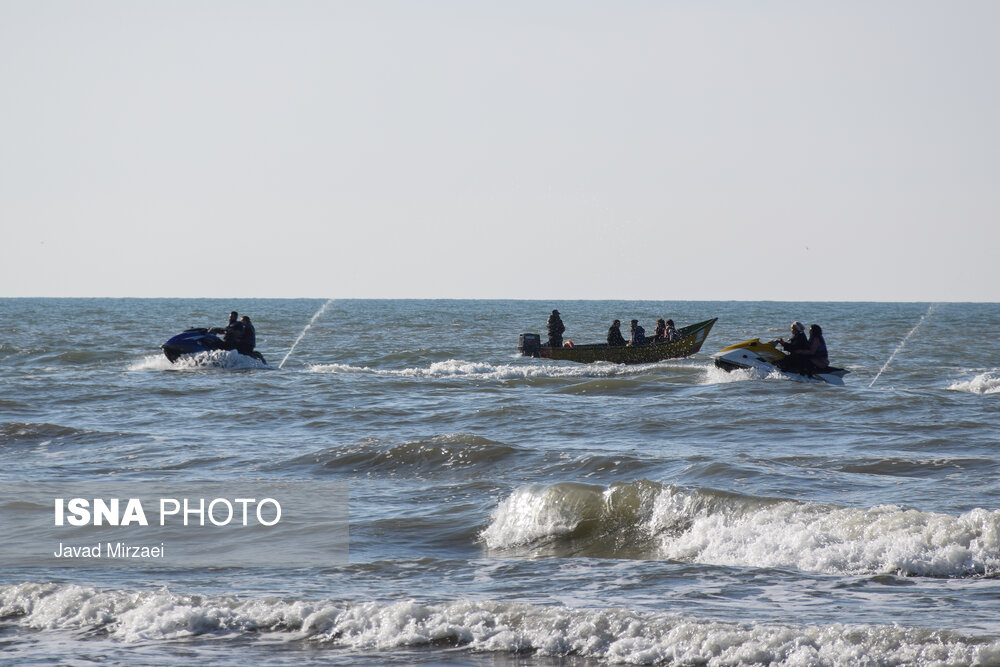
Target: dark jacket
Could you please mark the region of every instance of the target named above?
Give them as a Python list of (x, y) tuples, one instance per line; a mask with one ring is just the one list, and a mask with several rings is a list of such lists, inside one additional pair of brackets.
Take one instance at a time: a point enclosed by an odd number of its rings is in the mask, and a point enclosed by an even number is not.
[(667, 340), (666, 328), (666, 324), (662, 321), (658, 321), (655, 329), (653, 338), (655, 342), (662, 342)]
[(647, 342), (644, 328), (640, 325), (636, 325), (634, 329), (631, 332), (631, 339), (629, 344), (633, 346), (639, 346), (643, 345)]
[(252, 323), (241, 323), (244, 327), (244, 335), (241, 342), (237, 346), (238, 351), (242, 354), (250, 354), (256, 346), (255, 328)]
[(808, 345), (811, 355), (810, 359), (814, 366), (819, 369), (824, 369), (829, 366), (827, 346), (822, 334), (809, 337)]
[(800, 331), (794, 333), (790, 341), (780, 343), (784, 350), (790, 354), (800, 353), (809, 349), (809, 343), (804, 333)]
[(626, 342), (620, 330), (620, 325), (613, 325), (608, 329), (607, 342), (608, 346), (617, 347), (625, 346)]
[(560, 347), (562, 344), (562, 335), (565, 331), (565, 327), (559, 315), (554, 313), (549, 316), (547, 323), (548, 335), (548, 345), (552, 347)]
[(243, 344), (246, 338), (246, 329), (242, 322), (237, 321), (227, 326), (223, 337), (224, 349), (231, 350), (236, 349)]

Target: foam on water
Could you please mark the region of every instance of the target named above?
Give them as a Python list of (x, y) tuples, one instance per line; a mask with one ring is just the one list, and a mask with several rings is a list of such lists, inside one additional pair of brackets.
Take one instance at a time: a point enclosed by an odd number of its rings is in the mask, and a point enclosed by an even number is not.
[(498, 380), (514, 380), (538, 378), (596, 378), (633, 376), (648, 372), (651, 366), (647, 365), (628, 366), (617, 364), (603, 363), (569, 366), (542, 364), (498, 364), (450, 359), (446, 361), (432, 363), (429, 367), (419, 367), (400, 369), (381, 369), (341, 364), (331, 364), (311, 365), (309, 371), (316, 373), (353, 374), (372, 374), (380, 376), (390, 376), (420, 378), (463, 378)]
[(702, 384), (725, 384), (729, 383), (742, 382), (765, 379), (766, 376), (755, 369), (737, 369), (730, 371), (724, 370), (713, 365), (705, 368), (705, 375)]
[(474, 651), (584, 657), (610, 663), (648, 664), (663, 663), (730, 665), (849, 665), (863, 663), (890, 665), (919, 664), (994, 664), (1000, 660), (1000, 639), (893, 625), (837, 624), (825, 625), (739, 624), (668, 613), (537, 605), (517, 602), (451, 600), (433, 603), (411, 601), (369, 602), (180, 595), (164, 590), (149, 592), (98, 589), (71, 584), (25, 583), (0, 587), (0, 616), (22, 627), (77, 636), (100, 633), (127, 645), (198, 637), (223, 642), (235, 637), (279, 642), (309, 642), (314, 648), (375, 650), (448, 644)]
[(996, 370), (979, 374), (969, 380), (959, 381), (954, 382), (947, 388), (950, 390), (978, 394), (989, 394), (1000, 393), (1000, 375)]
[(255, 358), (240, 354), (234, 350), (214, 350), (191, 355), (182, 355), (172, 364), (164, 355), (149, 355), (129, 365), (128, 370), (135, 371), (156, 370), (177, 371), (215, 369), (236, 370), (259, 369), (265, 369), (269, 368), (266, 364)]
[(656, 557), (704, 564), (741, 567), (771, 567), (853, 575), (890, 573), (942, 577), (991, 576), (1000, 573), (1000, 510), (976, 509), (958, 516), (885, 506), (863, 509), (790, 501), (778, 501), (704, 491), (688, 491), (643, 480), (606, 489), (580, 484), (533, 485), (520, 488), (500, 503), (480, 537), (490, 549), (502, 549), (562, 538), (592, 536), (613, 548), (629, 546), (623, 537), (635, 534), (657, 541)]

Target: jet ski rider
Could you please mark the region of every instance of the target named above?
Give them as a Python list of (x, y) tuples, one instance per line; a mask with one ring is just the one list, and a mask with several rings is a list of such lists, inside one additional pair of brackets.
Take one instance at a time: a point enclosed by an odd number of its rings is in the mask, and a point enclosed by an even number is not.
[(256, 345), (255, 329), (248, 316), (244, 315), (240, 318), (240, 322), (243, 327), (244, 333), (242, 339), (237, 345), (237, 350), (242, 354), (252, 356)]
[(805, 335), (805, 327), (801, 322), (795, 321), (790, 325), (791, 339), (787, 342), (783, 338), (776, 341), (788, 354), (783, 358), (777, 361), (775, 365), (782, 371), (797, 373), (807, 373), (813, 368), (809, 358), (813, 355), (809, 343)]
[(212, 328), (209, 332), (215, 334), (223, 334), (223, 349), (228, 350), (238, 350), (243, 343), (246, 337), (247, 332), (244, 323), (239, 321), (239, 316), (237, 311), (232, 311), (229, 316), (229, 320), (228, 325), (224, 328)]
[(812, 324), (809, 331), (809, 361), (812, 366), (812, 371), (823, 371), (829, 367), (828, 352), (821, 328), (818, 324)]

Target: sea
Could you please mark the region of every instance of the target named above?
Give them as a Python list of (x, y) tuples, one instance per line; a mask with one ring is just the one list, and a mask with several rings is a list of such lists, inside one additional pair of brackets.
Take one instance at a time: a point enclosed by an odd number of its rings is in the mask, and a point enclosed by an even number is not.
[[(604, 666), (608, 665), (1000, 665), (1000, 304), (633, 301), (268, 299), (24, 299), (0, 298), (0, 488), (0, 540), (25, 552), (0, 569), (0, 664)], [(330, 484), (348, 490), (341, 500), (316, 493), (313, 513), (346, 511), (348, 551), (341, 558), (308, 551), (327, 530), (321, 522), (284, 534), (287, 545), (305, 545), (301, 560), (260, 555), (264, 562), (36, 562), (32, 550), (68, 540), (52, 520), (26, 535), (7, 520), (26, 487), (112, 489), (121, 484), (185, 486), (197, 482), (238, 493), (244, 484)], [(646, 365), (578, 364), (518, 356), (519, 333), (542, 333), (550, 310), (559, 308), (569, 341), (602, 342), (612, 319), (639, 319), (649, 333), (660, 316), (684, 325), (719, 318), (698, 355)], [(710, 354), (735, 342), (785, 337), (792, 320), (823, 326), (832, 364), (849, 370), (843, 387), (715, 368)], [(185, 328), (223, 326), (231, 309), (252, 317), (266, 365), (233, 352), (212, 352), (170, 364), (158, 346)]]

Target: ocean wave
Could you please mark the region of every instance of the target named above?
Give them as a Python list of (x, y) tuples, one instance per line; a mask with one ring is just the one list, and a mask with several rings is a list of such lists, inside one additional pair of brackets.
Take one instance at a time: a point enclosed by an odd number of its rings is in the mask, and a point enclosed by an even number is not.
[(87, 636), (101, 635), (128, 644), (215, 637), (219, 642), (235, 638), (265, 639), (272, 642), (308, 642), (318, 649), (385, 650), (402, 647), (459, 647), (473, 651), (585, 658), (611, 663), (650, 664), (670, 663), (733, 666), (762, 664), (785, 665), (848, 665), (863, 662), (886, 665), (963, 664), (994, 664), (1000, 660), (1000, 640), (922, 628), (858, 624), (802, 625), (771, 623), (749, 624), (714, 621), (661, 612), (641, 612), (618, 608), (590, 609), (516, 602), (455, 600), (436, 603), (398, 602), (351, 602), (173, 594), (167, 590), (149, 591), (103, 590), (71, 584), (23, 583), (0, 587), (0, 617), (25, 629), (68, 632), (85, 645)]
[(37, 446), (79, 444), (90, 444), (104, 442), (121, 434), (110, 433), (74, 428), (55, 424), (18, 422), (2, 422), (0, 426), (0, 447), (21, 446)]
[(172, 364), (164, 355), (149, 355), (129, 365), (127, 370), (136, 371), (162, 370), (169, 371), (181, 371), (215, 369), (233, 370), (270, 369), (268, 365), (257, 359), (240, 354), (234, 350), (214, 350), (191, 355), (183, 355)]
[(355, 366), (343, 364), (323, 364), (310, 366), (309, 371), (316, 373), (353, 374), (372, 374), (380, 376), (392, 376), (408, 378), (461, 378), (499, 380), (517, 380), (543, 378), (598, 378), (630, 376), (648, 372), (649, 365), (626, 366), (618, 364), (602, 363), (569, 366), (550, 364), (494, 364), (487, 362), (475, 362), (451, 359), (446, 361), (436, 362), (427, 367), (417, 367), (401, 369), (378, 369), (365, 366)]
[(885, 506), (862, 509), (749, 497), (707, 490), (690, 491), (642, 480), (609, 488), (565, 482), (549, 486), (533, 485), (518, 489), (500, 503), (480, 537), (488, 548), (496, 550), (528, 547), (561, 556), (560, 547), (571, 543), (573, 552), (667, 559), (719, 566), (786, 568), (851, 575), (895, 573), (905, 575), (944, 577), (994, 576), (1000, 572), (1000, 510), (976, 509), (958, 516)]
[(330, 469), (348, 470), (352, 472), (381, 472), (411, 474), (416, 470), (443, 470), (482, 465), (491, 465), (506, 460), (521, 449), (474, 435), (460, 433), (443, 435), (396, 444), (389, 444), (377, 439), (367, 439), (353, 445), (325, 449), (319, 452), (299, 457), (291, 462), (315, 464)]
[(950, 390), (978, 394), (989, 394), (1000, 393), (1000, 373), (995, 371), (978, 374), (971, 379), (962, 381), (955, 381), (947, 388)]

